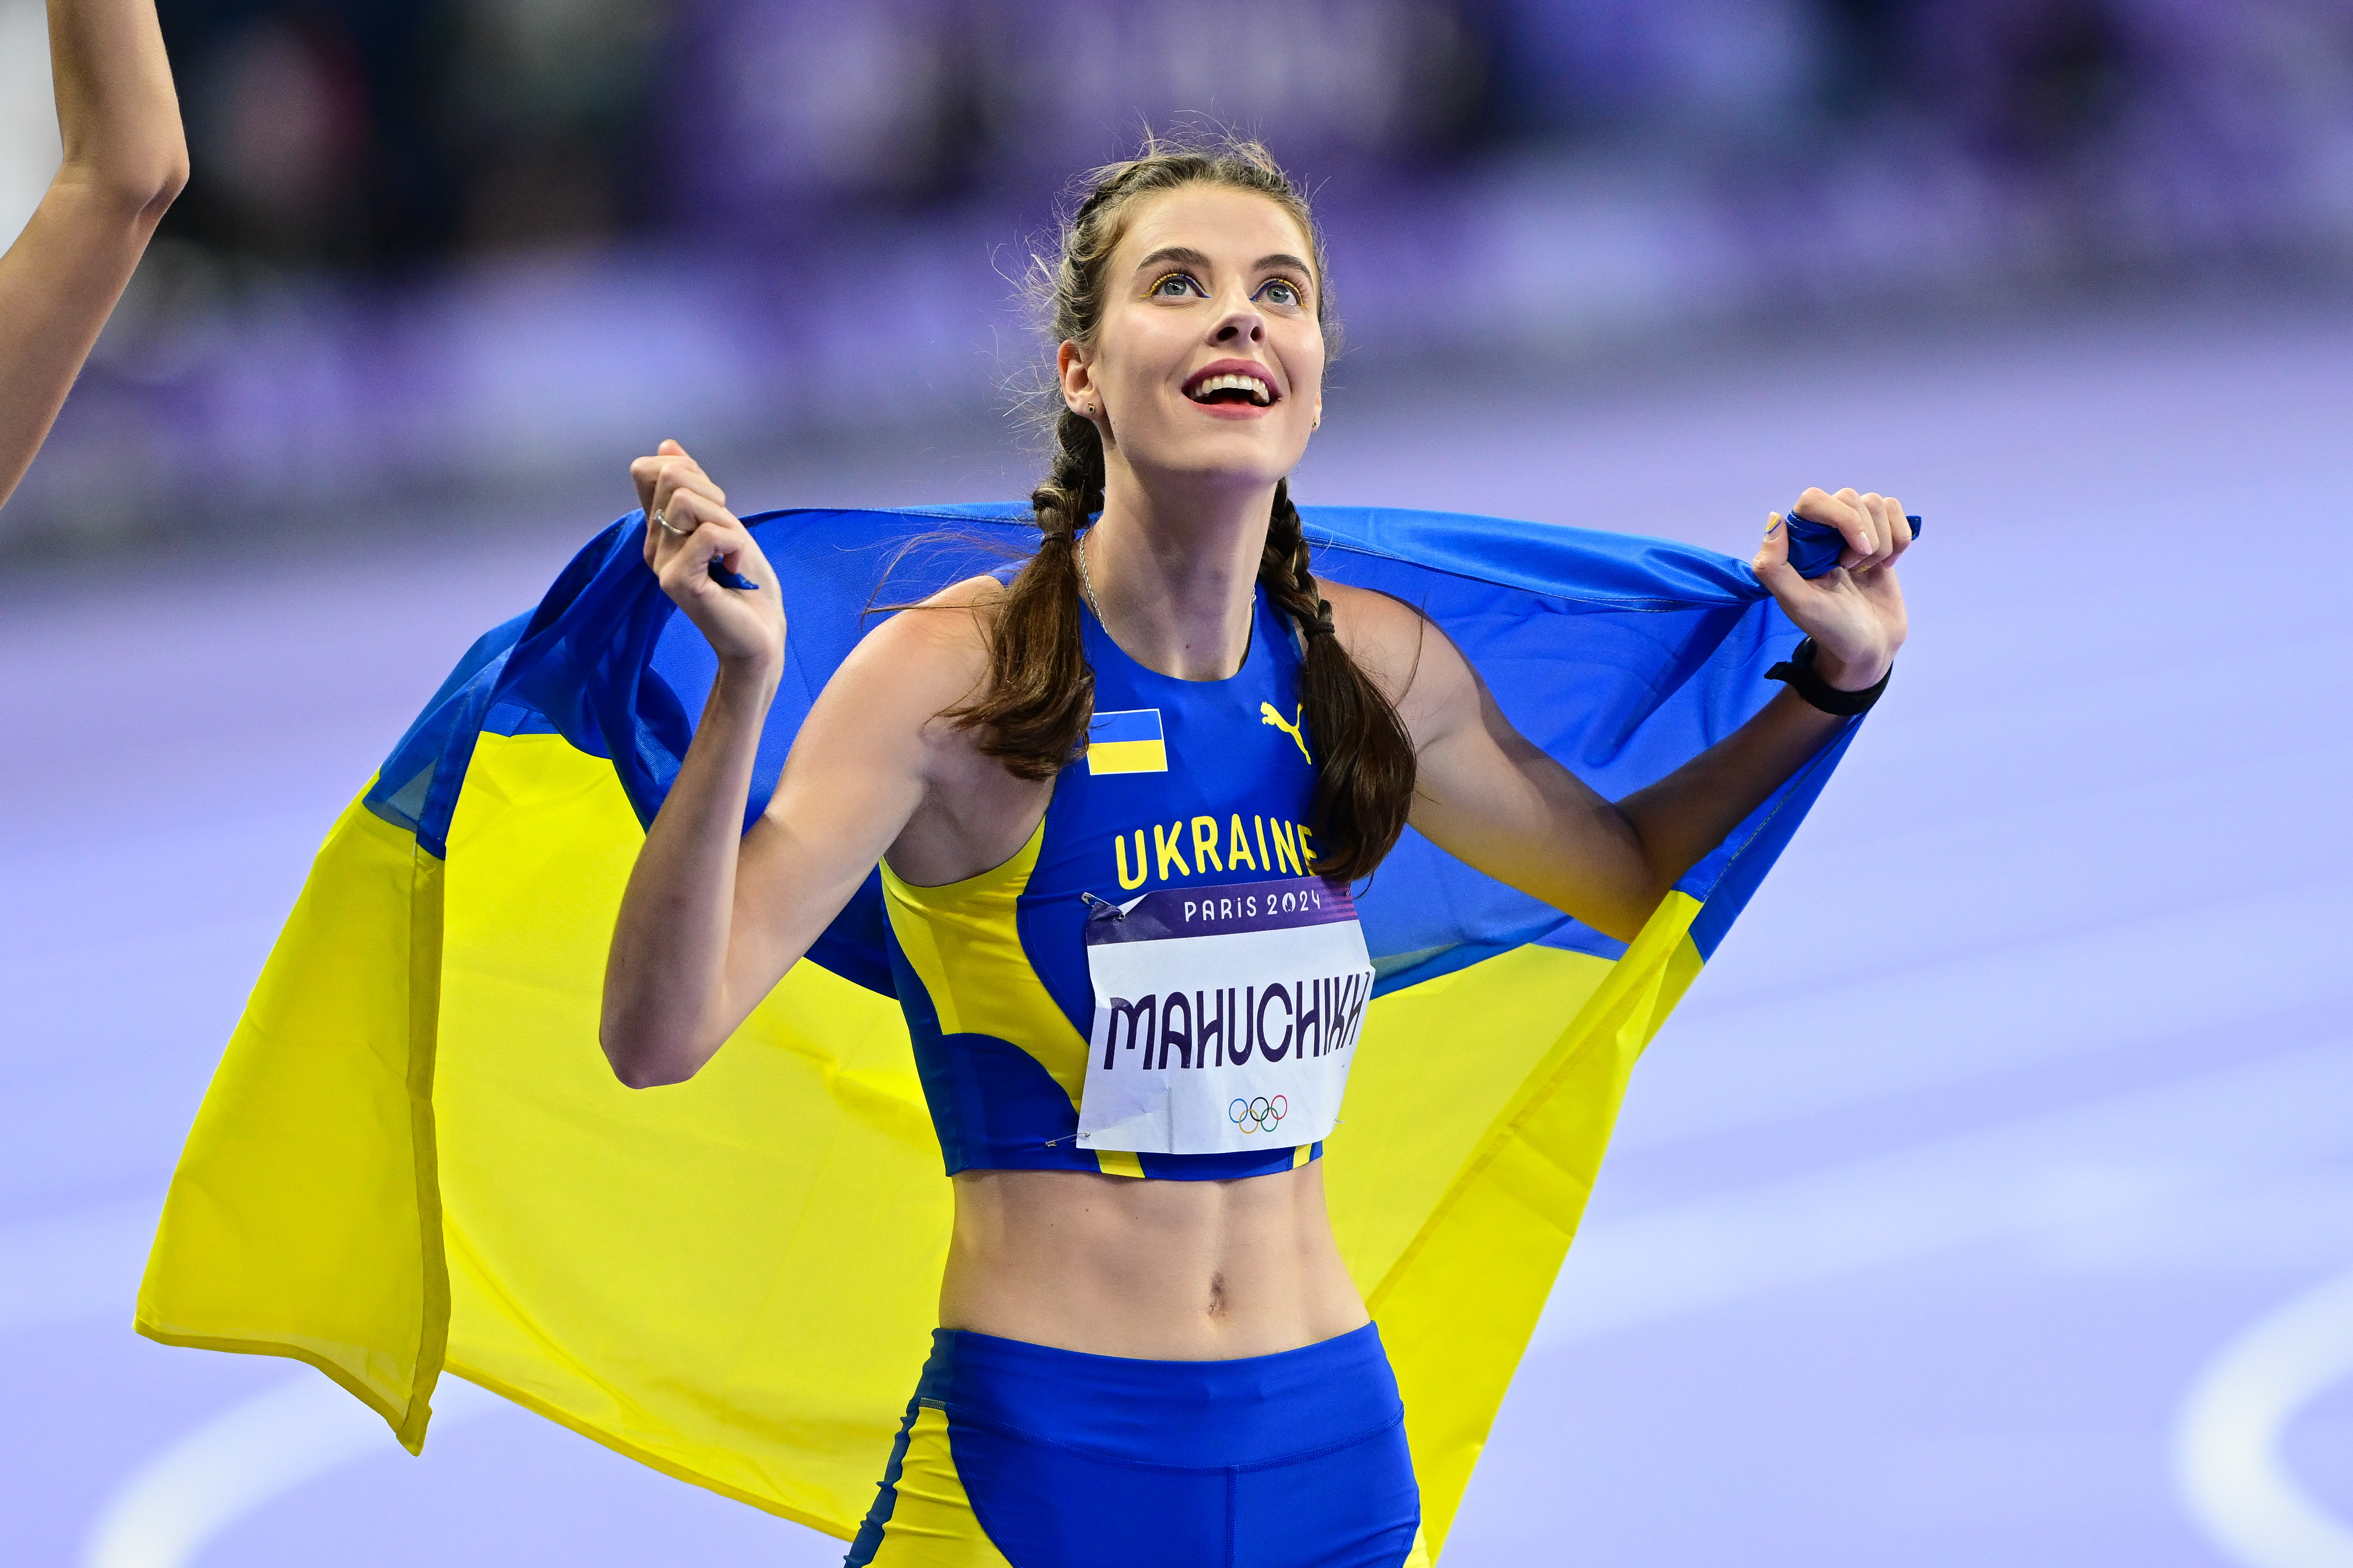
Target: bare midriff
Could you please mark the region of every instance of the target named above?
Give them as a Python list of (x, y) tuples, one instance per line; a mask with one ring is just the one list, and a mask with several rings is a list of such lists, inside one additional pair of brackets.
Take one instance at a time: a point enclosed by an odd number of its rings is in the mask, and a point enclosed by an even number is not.
[(943, 1326), (1090, 1353), (1154, 1360), (1222, 1360), (1273, 1353), (1332, 1339), (1370, 1321), (1330, 1232), (1319, 1162), (1278, 1173), (1230, 1181), (1146, 1180), (1071, 1172), (968, 1171), (955, 1176), (956, 1222), (940, 1302)]

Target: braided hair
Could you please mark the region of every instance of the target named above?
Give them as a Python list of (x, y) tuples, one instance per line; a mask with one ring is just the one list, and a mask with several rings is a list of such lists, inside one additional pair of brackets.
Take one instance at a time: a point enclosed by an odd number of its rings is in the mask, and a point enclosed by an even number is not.
[[(1079, 755), (1092, 711), (1095, 679), (1085, 656), (1077, 541), (1103, 507), (1106, 464), (1095, 423), (1061, 405), (1052, 417), (1050, 472), (1029, 497), (1042, 538), (1037, 552), (1010, 583), (988, 616), (989, 669), (978, 695), (945, 716), (977, 733), (978, 747), (1024, 780), (1049, 780)], [(1415, 784), (1412, 743), (1391, 702), (1341, 645), (1312, 571), (1310, 550), (1285, 479), (1276, 486), (1258, 576), (1273, 605), (1292, 620), (1303, 642), (1300, 694), (1305, 731), (1319, 764), (1309, 824), (1317, 845), (1314, 868), (1333, 881), (1359, 879), (1373, 871), (1402, 832)], [(1311, 243), (1319, 281), (1325, 272), (1323, 239), (1303, 197), (1260, 143), (1230, 139), (1204, 148), (1149, 141), (1138, 157), (1096, 171), (1061, 230), (1059, 259), (1039, 267), (1047, 333), (1052, 342), (1093, 342), (1105, 309), (1108, 261), (1124, 230), (1124, 214), (1143, 196), (1196, 184), (1219, 185), (1266, 195), (1293, 217)], [(1328, 340), (1335, 332), (1320, 286), (1315, 307)]]

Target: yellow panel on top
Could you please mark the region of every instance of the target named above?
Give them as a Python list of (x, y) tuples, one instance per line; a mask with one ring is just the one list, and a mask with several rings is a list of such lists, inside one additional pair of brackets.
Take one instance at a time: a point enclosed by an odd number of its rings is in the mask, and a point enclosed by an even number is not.
[(1019, 901), (1044, 844), (1043, 817), (1023, 846), (1002, 865), (958, 882), (927, 887), (905, 882), (885, 863), (881, 868), (885, 910), (902, 952), (924, 986), (944, 1034), (982, 1034), (1014, 1045), (1034, 1058), (1077, 1107), (1083, 1089), (1088, 1043), (1043, 985), (1024, 948), (1018, 921)]

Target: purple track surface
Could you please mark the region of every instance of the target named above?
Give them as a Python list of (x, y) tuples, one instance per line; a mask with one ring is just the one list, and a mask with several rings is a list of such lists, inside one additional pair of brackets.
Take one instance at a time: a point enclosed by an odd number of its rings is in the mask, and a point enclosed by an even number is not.
[[(2353, 964), (2349, 964), (2348, 493), (2353, 318), (2286, 310), (2021, 324), (1976, 336), (1690, 362), (1610, 389), (1461, 390), (1455, 372), (1337, 395), (1301, 494), (1597, 522), (1746, 552), (1766, 512), (1809, 481), (1892, 489), (1930, 521), (1905, 574), (1916, 627), (1887, 703), (1634, 1082), (1615, 1153), (1452, 1537), (1451, 1564), (2255, 1564), (2353, 1563)], [(554, 524), (502, 522), (360, 548), (311, 543), (260, 560), (72, 572), (0, 585), (7, 768), (1, 770), (0, 1326), (9, 1373), (0, 1410), (0, 1555), (13, 1565), (820, 1563), (839, 1545), (644, 1469), (533, 1416), (460, 1388), (421, 1461), (320, 1377), (291, 1363), (157, 1348), (129, 1332), (132, 1297), (156, 1203), (207, 1076), (322, 831), (471, 636), (532, 600), (573, 544), (625, 504), (617, 464), (612, 507)], [(729, 483), (746, 504), (1010, 495), (1018, 468), (940, 457)]]

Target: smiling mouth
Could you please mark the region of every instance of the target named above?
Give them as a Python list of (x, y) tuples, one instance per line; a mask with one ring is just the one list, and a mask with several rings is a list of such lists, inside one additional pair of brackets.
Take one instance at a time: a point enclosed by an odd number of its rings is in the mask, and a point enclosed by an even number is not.
[(1266, 382), (1256, 376), (1240, 374), (1226, 374), (1206, 377), (1187, 389), (1186, 395), (1194, 402), (1205, 404), (1236, 404), (1261, 407), (1270, 406), (1277, 398)]

